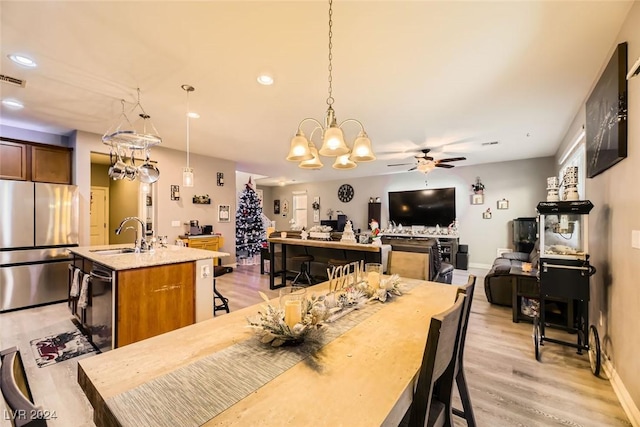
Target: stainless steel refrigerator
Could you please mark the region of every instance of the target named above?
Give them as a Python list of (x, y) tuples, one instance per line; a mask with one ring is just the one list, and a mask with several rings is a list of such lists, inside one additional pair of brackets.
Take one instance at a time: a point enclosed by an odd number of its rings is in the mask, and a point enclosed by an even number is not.
[(6, 180), (0, 180), (0, 312), (53, 302), (66, 300), (68, 292), (69, 265), (72, 257), (65, 248), (78, 245), (79, 198), (77, 186)]

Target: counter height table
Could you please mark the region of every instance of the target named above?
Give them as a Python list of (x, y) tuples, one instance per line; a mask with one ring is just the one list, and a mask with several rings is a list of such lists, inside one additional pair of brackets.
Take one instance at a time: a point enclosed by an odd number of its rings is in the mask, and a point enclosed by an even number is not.
[[(422, 359), (431, 316), (452, 307), (458, 287), (412, 279), (401, 280), (405, 293), (381, 303), (371, 302), (327, 325), (320, 342), (274, 348), (260, 342), (247, 324), (246, 317), (255, 316), (263, 304), (253, 306), (135, 343), (78, 362), (78, 381), (94, 409), (94, 421), (98, 427), (107, 426), (274, 426), (289, 425), (312, 426), (352, 426), (397, 425), (410, 405), (414, 386)], [(329, 290), (326, 282), (307, 288), (307, 293), (322, 293)], [(279, 304), (275, 298), (270, 304)]]
[[(270, 282), (270, 289), (275, 289), (286, 286), (286, 274), (287, 246), (303, 247), (306, 254), (313, 255), (313, 249), (327, 249), (335, 251), (336, 255), (335, 258), (346, 258), (356, 260), (365, 260), (365, 262), (375, 262), (385, 264), (386, 259), (386, 255), (391, 248), (390, 244), (381, 246), (372, 244), (348, 243), (339, 241), (335, 241), (312, 239), (305, 240), (297, 238), (269, 238)], [(276, 268), (275, 257), (275, 249), (276, 245), (281, 245), (281, 261), (279, 269)], [(278, 275), (281, 277), (281, 282), (276, 285), (275, 280)]]

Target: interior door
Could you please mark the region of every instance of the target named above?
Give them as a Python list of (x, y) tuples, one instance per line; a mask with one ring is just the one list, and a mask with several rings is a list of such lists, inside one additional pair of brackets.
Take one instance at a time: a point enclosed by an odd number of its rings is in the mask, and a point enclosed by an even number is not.
[(108, 205), (109, 189), (106, 187), (100, 187), (92, 186), (91, 189), (90, 216), (90, 245), (105, 245), (109, 244), (109, 234), (107, 231), (107, 226), (109, 222), (109, 210)]

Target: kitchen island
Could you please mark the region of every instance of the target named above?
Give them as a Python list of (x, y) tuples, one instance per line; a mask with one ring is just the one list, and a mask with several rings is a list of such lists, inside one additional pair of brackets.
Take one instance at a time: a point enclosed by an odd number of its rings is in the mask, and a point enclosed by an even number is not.
[[(90, 279), (83, 292), (80, 284), (80, 297), (68, 299), (70, 308), (94, 343), (103, 351), (119, 347), (211, 318), (213, 314), (213, 258), (229, 255), (225, 253), (170, 245), (150, 252), (137, 253), (131, 252), (131, 245), (111, 245), (68, 248), (74, 257), (70, 277), (70, 288), (73, 283), (75, 268), (81, 272), (80, 276), (88, 275)], [(81, 304), (84, 295), (86, 307)]]
[[(311, 275), (325, 277), (329, 259), (346, 260), (350, 262), (364, 260), (365, 263), (382, 263), (386, 269), (387, 254), (392, 249), (390, 245), (363, 244), (330, 240), (307, 239), (284, 237), (268, 237), (270, 264), (270, 289), (276, 289), (286, 285), (286, 277), (288, 272), (287, 263), (291, 264), (289, 258), (294, 255), (304, 254), (314, 256)], [(280, 261), (280, 266), (276, 262), (276, 245), (281, 246), (278, 254)], [(275, 280), (277, 276), (281, 277), (280, 283), (276, 285)], [(322, 274), (315, 274), (317, 272)]]

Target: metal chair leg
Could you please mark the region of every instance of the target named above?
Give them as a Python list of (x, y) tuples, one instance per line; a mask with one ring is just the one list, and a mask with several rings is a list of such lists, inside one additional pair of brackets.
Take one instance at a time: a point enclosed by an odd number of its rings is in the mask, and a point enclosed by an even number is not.
[[(214, 277), (213, 282), (214, 302), (214, 306), (213, 315), (216, 316), (216, 312), (220, 310), (224, 310), (228, 313), (230, 312), (228, 304), (228, 298), (224, 297), (216, 288), (216, 280)], [(216, 304), (216, 302), (217, 298), (218, 299), (222, 302), (218, 304)]]

